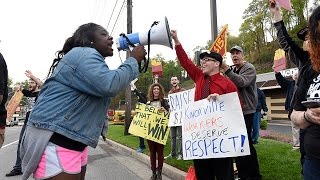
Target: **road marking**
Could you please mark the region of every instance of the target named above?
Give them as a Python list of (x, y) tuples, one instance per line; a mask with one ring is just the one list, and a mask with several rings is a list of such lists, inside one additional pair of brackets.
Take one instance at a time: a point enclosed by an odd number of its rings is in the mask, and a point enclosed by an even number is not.
[(17, 140), (13, 142), (3, 146), (1, 147), (3, 148), (7, 147), (19, 141), (20, 140)]

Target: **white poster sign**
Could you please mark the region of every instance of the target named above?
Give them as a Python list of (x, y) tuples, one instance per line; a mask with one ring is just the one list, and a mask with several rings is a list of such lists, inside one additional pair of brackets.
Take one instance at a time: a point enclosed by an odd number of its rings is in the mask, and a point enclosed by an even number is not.
[(213, 100), (209, 101), (206, 99), (190, 103), (189, 104), (185, 111), (185, 117), (182, 123), (183, 154), (184, 161), (185, 160), (230, 157), (242, 156), (250, 154), (249, 143), (246, 128), (238, 94), (236, 92), (218, 96), (216, 101)]
[(193, 88), (188, 90), (187, 90), (171, 94), (168, 95), (168, 97), (170, 108), (169, 122), (168, 125), (169, 127), (176, 126), (182, 126), (182, 122), (184, 118), (184, 116), (185, 110), (189, 103), (194, 102), (194, 98), (195, 88)]

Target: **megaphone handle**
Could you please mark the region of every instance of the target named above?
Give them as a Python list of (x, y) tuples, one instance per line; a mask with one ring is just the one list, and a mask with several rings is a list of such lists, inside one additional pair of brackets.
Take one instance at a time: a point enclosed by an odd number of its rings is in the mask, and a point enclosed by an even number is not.
[[(142, 68), (141, 66), (141, 62), (138, 62), (139, 67), (139, 71), (140, 73), (143, 72), (145, 73), (146, 72), (148, 68), (149, 62), (150, 56), (149, 58), (150, 52), (150, 38), (151, 30), (153, 26), (158, 24), (159, 23), (158, 21), (154, 21), (152, 25), (151, 26), (151, 27), (148, 32), (148, 56), (147, 60), (146, 58), (143, 59), (144, 63)], [(134, 44), (131, 43), (128, 37), (125, 36), (125, 34), (120, 34), (123, 36), (127, 39), (129, 45), (133, 46), (134, 48)]]
[(147, 52), (148, 56), (148, 59), (144, 58), (144, 63), (145, 61), (144, 68), (144, 74), (146, 72), (148, 68), (149, 62), (150, 56), (149, 58), (150, 54), (150, 34), (152, 26), (156, 25), (155, 24), (155, 21), (148, 32), (148, 54)]
[(144, 60), (143, 67), (141, 67), (141, 62), (138, 62), (139, 67), (139, 71), (140, 73), (148, 71), (147, 70), (147, 65), (148, 67), (147, 62), (147, 61), (145, 57), (144, 56), (143, 62)]

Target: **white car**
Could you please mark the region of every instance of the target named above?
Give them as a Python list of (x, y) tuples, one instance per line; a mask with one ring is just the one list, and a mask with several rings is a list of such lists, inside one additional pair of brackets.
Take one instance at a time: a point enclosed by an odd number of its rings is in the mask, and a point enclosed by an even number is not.
[(20, 120), (16, 117), (12, 117), (9, 123), (7, 123), (7, 126), (14, 127), (12, 126), (18, 125), (19, 121)]

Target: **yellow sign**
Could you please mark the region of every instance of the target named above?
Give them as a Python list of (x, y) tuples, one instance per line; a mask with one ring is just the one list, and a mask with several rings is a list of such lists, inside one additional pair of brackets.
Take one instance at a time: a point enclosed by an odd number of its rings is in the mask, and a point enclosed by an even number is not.
[(7, 120), (6, 118), (7, 125), (9, 123), (12, 117), (20, 103), (21, 100), (23, 96), (23, 93), (21, 91), (17, 91), (12, 97), (9, 102), (6, 108), (7, 112)]
[(210, 48), (209, 50), (212, 52), (215, 52), (219, 53), (222, 57), (226, 54), (227, 50), (227, 39), (228, 25), (225, 25), (214, 42)]
[(137, 103), (135, 111), (136, 111), (136, 114), (133, 119), (129, 128), (129, 133), (158, 143), (165, 145), (166, 144), (169, 133), (168, 123), (169, 119), (169, 112), (164, 112), (157, 108), (156, 107), (140, 103)]
[(285, 57), (285, 51), (282, 49), (278, 49), (275, 51), (274, 60), (278, 60), (282, 58), (283, 57)]

